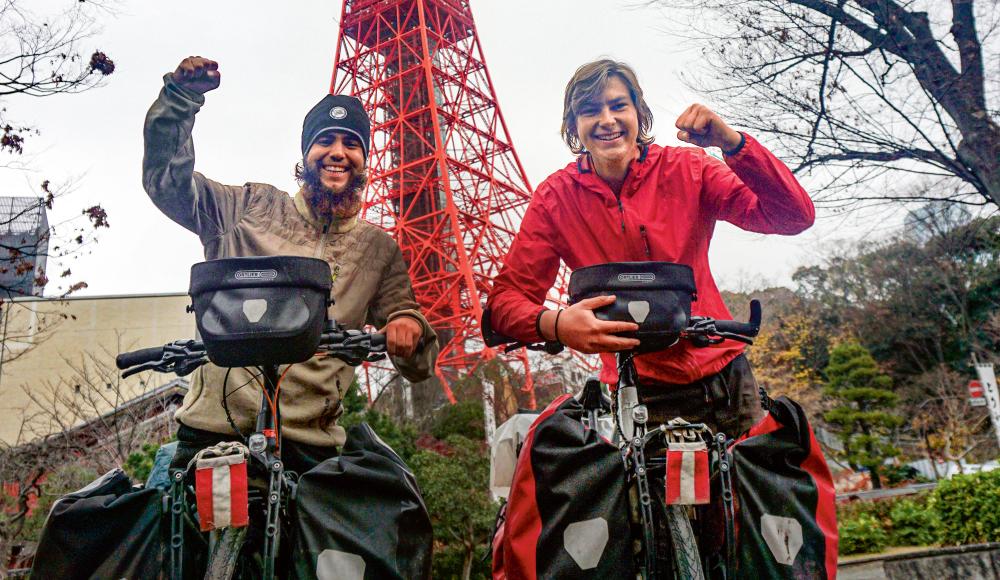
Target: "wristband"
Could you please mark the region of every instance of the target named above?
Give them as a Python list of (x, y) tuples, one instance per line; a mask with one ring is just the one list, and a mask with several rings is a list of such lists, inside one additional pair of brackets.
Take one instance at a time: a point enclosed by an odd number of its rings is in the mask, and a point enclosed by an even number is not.
[(559, 337), (558, 330), (558, 326), (559, 318), (564, 309), (559, 309), (557, 313), (556, 318), (554, 324), (554, 330), (555, 342), (562, 344), (562, 343)]
[(738, 154), (743, 148), (746, 142), (746, 137), (743, 132), (739, 132), (740, 136), (740, 142), (736, 147), (729, 151), (723, 150), (724, 156), (732, 156)]

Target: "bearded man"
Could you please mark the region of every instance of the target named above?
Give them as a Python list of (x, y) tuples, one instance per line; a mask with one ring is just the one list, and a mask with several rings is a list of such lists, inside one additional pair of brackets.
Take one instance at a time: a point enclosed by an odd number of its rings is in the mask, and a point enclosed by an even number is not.
[[(194, 171), (195, 157), (191, 134), (195, 116), (205, 102), (204, 94), (221, 86), (218, 63), (201, 57), (188, 57), (164, 77), (164, 87), (146, 116), (144, 132), (143, 186), (155, 205), (175, 222), (200, 236), (206, 260), (245, 256), (286, 255), (316, 257), (329, 262), (333, 275), (331, 318), (350, 329), (372, 324), (386, 334), (389, 357), (405, 379), (419, 381), (429, 378), (438, 354), (437, 338), (415, 302), (407, 268), (397, 243), (380, 228), (358, 219), (367, 172), (371, 125), (357, 97), (327, 94), (304, 118), (301, 145), (303, 160), (294, 171), (301, 187), (294, 197), (268, 184), (222, 185)], [(336, 423), (343, 411), (341, 401), (353, 383), (354, 369), (335, 358), (327, 357), (293, 365), (282, 380), (283, 460), (287, 469), (302, 473), (335, 454), (346, 438), (345, 430)], [(250, 369), (223, 369), (207, 364), (196, 371), (191, 388), (177, 413), (179, 446), (172, 465), (183, 468), (199, 449), (252, 434), (261, 394)]]

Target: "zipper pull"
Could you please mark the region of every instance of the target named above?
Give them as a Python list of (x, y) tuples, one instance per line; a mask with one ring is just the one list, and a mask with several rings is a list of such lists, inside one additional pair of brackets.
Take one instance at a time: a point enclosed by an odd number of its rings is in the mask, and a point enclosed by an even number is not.
[(640, 230), (640, 234), (643, 240), (645, 252), (647, 259), (651, 259), (651, 249), (649, 243), (646, 229), (645, 225), (640, 224), (639, 228)]
[(622, 233), (624, 234), (626, 233), (625, 220), (625, 215), (623, 207), (620, 196), (616, 196), (617, 205), (620, 212)]

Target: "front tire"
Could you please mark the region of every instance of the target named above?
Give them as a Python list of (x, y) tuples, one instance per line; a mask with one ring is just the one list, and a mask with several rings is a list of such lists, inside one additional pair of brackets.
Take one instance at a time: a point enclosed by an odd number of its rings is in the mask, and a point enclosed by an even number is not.
[(672, 548), (674, 576), (677, 580), (704, 580), (704, 576), (696, 539), (685, 506), (666, 505), (666, 522)]

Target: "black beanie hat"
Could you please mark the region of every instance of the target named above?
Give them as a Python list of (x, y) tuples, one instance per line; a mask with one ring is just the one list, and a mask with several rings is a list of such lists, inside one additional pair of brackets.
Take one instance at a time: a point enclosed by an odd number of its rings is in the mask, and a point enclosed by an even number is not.
[(352, 134), (358, 138), (362, 144), (364, 156), (367, 162), (370, 142), (370, 121), (363, 108), (361, 101), (357, 97), (345, 95), (327, 95), (309, 111), (304, 120), (301, 141), (303, 159), (314, 142), (321, 134), (331, 130), (337, 130)]

